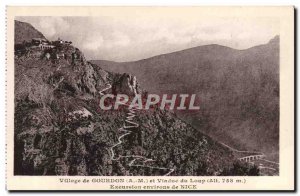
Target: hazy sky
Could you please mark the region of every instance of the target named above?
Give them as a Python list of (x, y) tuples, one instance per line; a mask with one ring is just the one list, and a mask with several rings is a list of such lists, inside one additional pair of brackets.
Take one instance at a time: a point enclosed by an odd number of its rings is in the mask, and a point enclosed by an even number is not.
[(22, 21), (31, 23), (34, 27), (40, 31), (50, 40), (55, 40), (59, 37), (65, 40), (72, 41), (74, 45), (83, 51), (88, 59), (97, 59), (117, 61), (129, 61), (138, 60), (161, 54), (207, 44), (218, 44), (228, 46), (237, 49), (245, 49), (257, 45), (266, 43), (272, 38), (279, 33), (279, 25), (277, 19), (263, 18), (258, 19), (232, 18), (212, 18), (214, 19), (196, 18), (191, 19), (180, 15), (177, 15), (165, 17), (161, 15), (151, 15), (151, 17), (141, 15), (137, 17), (106, 16), (88, 17), (17, 17), (16, 19)]

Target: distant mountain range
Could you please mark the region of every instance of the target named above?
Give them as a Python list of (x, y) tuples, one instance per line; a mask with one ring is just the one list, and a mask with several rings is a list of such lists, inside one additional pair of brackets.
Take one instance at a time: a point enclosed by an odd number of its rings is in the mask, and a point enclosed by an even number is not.
[(129, 73), (135, 75), (142, 86), (150, 92), (162, 94), (165, 93), (196, 93), (200, 100), (201, 108), (199, 112), (191, 114), (181, 113), (177, 114), (186, 120), (199, 130), (222, 142), (229, 143), (238, 148), (243, 149), (253, 149), (260, 150), (268, 154), (269, 158), (274, 160), (278, 160), (279, 144), (279, 36), (276, 36), (266, 44), (257, 46), (244, 50), (238, 50), (223, 46), (213, 44), (201, 46), (167, 54), (158, 55), (150, 58), (132, 62), (115, 62), (99, 60), (90, 61), (106, 70), (118, 73)]

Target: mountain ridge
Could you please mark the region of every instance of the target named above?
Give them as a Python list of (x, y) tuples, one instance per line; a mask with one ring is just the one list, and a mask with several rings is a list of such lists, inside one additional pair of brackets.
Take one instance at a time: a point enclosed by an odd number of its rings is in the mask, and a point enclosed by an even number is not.
[(15, 20), (14, 22), (15, 28), (15, 32), (14, 43), (16, 44), (20, 44), (24, 41), (31, 41), (31, 39), (35, 38), (39, 38), (46, 39), (44, 35), (30, 24), (25, 22), (20, 22), (22, 21)]
[(128, 63), (132, 63), (150, 59), (152, 58), (156, 58), (161, 56), (174, 54), (183, 52), (191, 50), (196, 50), (200, 48), (206, 47), (210, 48), (211, 47), (216, 47), (223, 48), (227, 50), (238, 51), (246, 51), (250, 49), (266, 45), (272, 42), (275, 42), (275, 44), (279, 42), (279, 35), (275, 35), (274, 37), (270, 39), (267, 43), (261, 44), (247, 48), (243, 49), (238, 49), (231, 47), (219, 44), (208, 44), (196, 46), (184, 49), (178, 50), (172, 52), (168, 52), (152, 56), (145, 58), (140, 59), (131, 61), (119, 61), (100, 59), (89, 59), (89, 61), (94, 62), (101, 61), (109, 63), (121, 63), (119, 64)]

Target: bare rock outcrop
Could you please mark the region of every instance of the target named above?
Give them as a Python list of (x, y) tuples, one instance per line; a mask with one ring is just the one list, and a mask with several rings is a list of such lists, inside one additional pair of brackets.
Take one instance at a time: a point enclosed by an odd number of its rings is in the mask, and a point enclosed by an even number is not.
[(138, 84), (137, 81), (136, 77), (126, 73), (124, 73), (113, 85), (113, 91), (116, 95), (117, 93), (121, 94), (125, 94), (131, 96), (135, 96), (135, 95), (140, 93), (140, 89)]

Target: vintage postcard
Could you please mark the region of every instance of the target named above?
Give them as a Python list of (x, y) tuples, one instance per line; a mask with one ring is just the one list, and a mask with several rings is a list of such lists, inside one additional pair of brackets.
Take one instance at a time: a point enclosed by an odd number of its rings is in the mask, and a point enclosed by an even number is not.
[(293, 6), (279, 7), (17, 7), (7, 6), (7, 15), (7, 186), (7, 190), (96, 190), (119, 191), (170, 191), (277, 190), (293, 191), (295, 178), (294, 135), (294, 10)]

